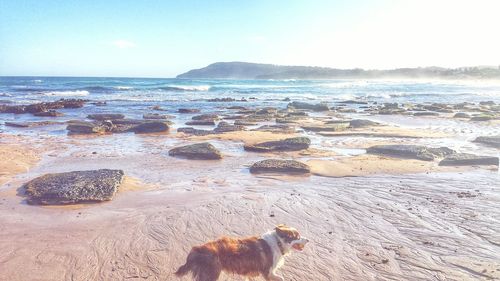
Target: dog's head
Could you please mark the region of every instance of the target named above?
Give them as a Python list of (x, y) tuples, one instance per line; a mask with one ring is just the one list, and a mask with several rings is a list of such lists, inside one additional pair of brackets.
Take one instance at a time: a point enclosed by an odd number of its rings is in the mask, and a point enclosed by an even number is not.
[(301, 236), (299, 232), (295, 228), (284, 225), (285, 224), (280, 224), (275, 227), (275, 232), (279, 241), (284, 252), (287, 253), (292, 249), (299, 251), (303, 251), (305, 244), (310, 241), (306, 238)]

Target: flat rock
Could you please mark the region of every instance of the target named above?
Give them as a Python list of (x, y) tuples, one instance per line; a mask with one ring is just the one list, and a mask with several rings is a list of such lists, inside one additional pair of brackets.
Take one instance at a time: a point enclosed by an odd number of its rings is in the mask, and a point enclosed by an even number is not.
[(159, 120), (165, 120), (171, 118), (172, 116), (164, 114), (152, 113), (150, 114), (144, 114), (143, 117), (144, 119)]
[(216, 114), (200, 114), (202, 115), (197, 115), (192, 117), (192, 120), (215, 120), (219, 119), (219, 116)]
[(322, 103), (314, 104), (303, 102), (294, 101), (294, 102), (289, 103), (288, 106), (289, 107), (297, 109), (302, 109), (316, 111), (328, 111), (330, 110), (327, 104)]
[(123, 119), (126, 117), (122, 114), (91, 114), (87, 116), (88, 119), (99, 120), (99, 121), (110, 120)]
[(311, 142), (309, 138), (305, 137), (295, 137), (293, 138), (288, 138), (283, 140), (273, 141), (264, 142), (253, 145), (244, 145), (244, 149), (248, 151), (262, 152), (277, 151), (297, 151), (307, 149), (309, 148)]
[(25, 184), (24, 186), (29, 204), (70, 204), (84, 202), (91, 202), (108, 201), (112, 199), (121, 183), (125, 173), (121, 170), (99, 169), (101, 170), (77, 171), (63, 173), (47, 174), (36, 178)]
[(204, 120), (195, 120), (189, 121), (184, 124), (188, 125), (192, 125), (191, 126), (195, 125), (202, 126), (215, 126), (215, 121), (213, 120), (208, 119)]
[(22, 128), (36, 127), (39, 126), (45, 126), (57, 124), (61, 124), (59, 122), (49, 121), (31, 122), (8, 122), (8, 121), (4, 123), (5, 125), (6, 126)]
[(262, 131), (266, 132), (279, 133), (288, 134), (295, 133), (296, 129), (294, 126), (290, 126), (285, 124), (277, 124), (275, 125), (266, 125), (260, 126), (260, 127), (253, 130), (257, 131)]
[(457, 113), (452, 117), (455, 118), (462, 118), (466, 119), (470, 118), (470, 115), (466, 113), (460, 112), (458, 113)]
[(214, 146), (209, 143), (205, 142), (206, 143), (200, 143), (183, 146), (174, 148), (169, 151), (169, 155), (179, 157), (190, 159), (207, 160), (215, 160), (222, 159), (222, 155), (220, 151), (215, 148)]
[(439, 116), (439, 113), (438, 112), (428, 111), (423, 111), (419, 112), (414, 112), (413, 115), (416, 116)]
[(306, 174), (310, 173), (310, 167), (307, 165), (301, 162), (293, 160), (269, 159), (254, 163), (250, 168), (250, 173), (274, 173), (297, 174)]
[(439, 166), (464, 166), (487, 165), (494, 165), (499, 166), (499, 158), (490, 156), (480, 156), (471, 154), (463, 153), (457, 153), (448, 156), (441, 161), (440, 160)]
[(367, 148), (367, 153), (372, 154), (384, 155), (388, 156), (404, 158), (416, 159), (426, 161), (432, 161), (436, 158), (442, 158), (449, 155), (453, 154), (455, 152), (453, 150), (445, 147), (435, 148), (430, 148), (425, 146), (415, 145), (378, 145)]
[(60, 112), (53, 110), (47, 110), (49, 111), (44, 111), (35, 113), (33, 114), (34, 116), (45, 117), (56, 117), (63, 116), (64, 114)]
[(138, 134), (147, 133), (154, 133), (165, 132), (169, 130), (169, 127), (167, 123), (162, 121), (153, 121), (149, 122), (146, 122), (135, 126), (129, 129), (131, 131)]
[(177, 110), (179, 111), (177, 112), (182, 113), (198, 113), (201, 111), (198, 109), (193, 109), (185, 108), (181, 108)]
[(345, 122), (332, 123), (320, 125), (304, 126), (300, 127), (307, 131), (320, 132), (342, 131), (350, 127), (350, 123), (349, 120)]
[(378, 123), (373, 121), (361, 119), (357, 119), (349, 121), (349, 127), (354, 128), (359, 128), (376, 126), (381, 125)]
[(236, 124), (234, 125), (228, 123), (224, 121), (221, 121), (214, 130), (214, 132), (221, 133), (227, 132), (242, 131), (246, 129), (245, 126)]
[(189, 134), (187, 135), (203, 136), (213, 134), (215, 134), (216, 133), (212, 130), (203, 130), (197, 129), (190, 127), (182, 127), (177, 129), (177, 132), (180, 133)]
[(69, 122), (68, 126), (66, 128), (69, 132), (71, 134), (93, 134), (104, 133), (108, 130), (107, 129), (106, 127), (96, 123), (83, 121), (71, 121), (73, 122)]
[(498, 136), (482, 136), (478, 137), (473, 141), (475, 142), (485, 144), (489, 146), (500, 148), (500, 135)]

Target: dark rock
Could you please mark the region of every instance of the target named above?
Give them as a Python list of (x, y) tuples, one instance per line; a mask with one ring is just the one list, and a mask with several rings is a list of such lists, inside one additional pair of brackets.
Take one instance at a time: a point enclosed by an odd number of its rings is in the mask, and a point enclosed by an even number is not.
[(384, 155), (396, 157), (415, 159), (426, 161), (432, 161), (436, 158), (441, 158), (453, 154), (454, 152), (453, 150), (445, 147), (435, 148), (431, 148), (423, 146), (417, 145), (378, 145), (367, 148), (367, 153), (372, 154)]
[(202, 115), (197, 115), (192, 117), (192, 120), (218, 120), (219, 118), (219, 116), (215, 114), (200, 114)]
[(473, 141), (475, 142), (485, 144), (493, 147), (500, 148), (500, 135), (498, 136), (482, 136), (478, 137)]
[(369, 127), (381, 125), (378, 123), (373, 121), (361, 119), (357, 119), (349, 121), (349, 127), (354, 128), (356, 128)]
[(248, 151), (262, 152), (277, 151), (296, 151), (301, 150), (308, 149), (311, 142), (309, 138), (305, 137), (297, 137), (293, 138), (289, 138), (282, 140), (276, 141), (272, 141), (264, 142), (253, 145), (244, 145), (244, 149)]
[(315, 104), (311, 104), (303, 102), (302, 102), (295, 101), (288, 104), (288, 107), (291, 107), (297, 109), (302, 109), (316, 111), (329, 111), (329, 108), (327, 104), (323, 103)]
[(490, 115), (477, 115), (479, 116), (474, 116), (471, 118), (469, 119), (472, 121), (489, 121), (494, 119), (494, 117)]
[(209, 143), (200, 143), (189, 145), (174, 148), (169, 151), (169, 155), (177, 157), (181, 157), (189, 159), (208, 160), (215, 160), (222, 159), (222, 155), (219, 150), (217, 150), (214, 146)]
[(177, 110), (179, 111), (177, 112), (182, 113), (198, 113), (201, 111), (198, 109), (191, 109), (185, 108), (181, 108)]
[(250, 168), (250, 173), (276, 173), (297, 174), (306, 174), (310, 173), (310, 167), (304, 163), (293, 160), (267, 159), (254, 163)]
[(321, 132), (321, 131), (325, 132), (332, 131), (341, 131), (346, 130), (350, 125), (350, 121), (345, 121), (347, 122), (333, 123), (332, 125), (332, 123), (320, 125), (302, 126), (303, 129), (307, 131)]
[(50, 111), (46, 111), (34, 113), (34, 116), (45, 117), (57, 117), (62, 116), (65, 114), (56, 111), (54, 110), (48, 110)]
[(364, 105), (369, 103), (365, 101), (364, 101), (348, 100), (344, 101), (341, 101), (337, 103), (344, 104), (355, 104)]
[(490, 105), (495, 105), (495, 102), (493, 101), (482, 101), (478, 103), (481, 105), (487, 105), (492, 106)]
[(108, 120), (124, 119), (126, 117), (122, 114), (91, 114), (87, 116), (88, 119), (99, 120), (99, 121)]
[(220, 121), (218, 125), (214, 130), (214, 132), (220, 133), (238, 131), (242, 131), (246, 129), (244, 126), (240, 125), (232, 125), (224, 121)]
[(66, 172), (68, 173), (47, 174), (34, 179), (24, 185), (28, 198), (28, 202), (32, 204), (70, 204), (84, 202), (91, 202), (108, 201), (112, 199), (123, 179), (125, 173), (121, 170), (117, 170), (101, 169), (100, 170), (82, 171)]
[(439, 116), (439, 113), (438, 112), (426, 111), (423, 111), (419, 112), (414, 112), (413, 115), (416, 116)]
[(147, 133), (152, 133), (165, 132), (169, 130), (169, 127), (167, 123), (162, 121), (153, 121), (149, 122), (146, 122), (135, 126), (130, 129), (130, 131), (131, 131), (138, 134)]
[(158, 105), (154, 105), (156, 106), (152, 106), (151, 109), (157, 111), (167, 111), (167, 110)]
[(66, 129), (68, 130), (70, 134), (86, 134), (105, 133), (108, 129), (103, 125), (91, 122), (81, 121), (73, 121), (68, 123), (68, 125)]
[(466, 118), (466, 119), (470, 118), (470, 115), (466, 113), (458, 112), (460, 113), (456, 113), (453, 117), (454, 118)]
[(207, 126), (215, 126), (215, 121), (213, 120), (192, 120), (194, 121), (189, 121), (184, 124), (189, 125)]
[(231, 107), (227, 107), (227, 109), (234, 110), (247, 110), (247, 108), (243, 106), (229, 106)]
[(183, 128), (178, 128), (177, 131), (179, 133), (190, 134), (188, 135), (203, 136), (213, 134), (215, 134), (216, 133), (212, 130), (205, 130), (195, 129), (191, 127), (181, 127)]
[(5, 122), (5, 126), (16, 127), (20, 128), (24, 128), (40, 126), (45, 126), (49, 125), (60, 124), (59, 122), (49, 121), (42, 121), (38, 122)]
[(93, 102), (90, 104), (97, 106), (106, 106), (107, 104), (107, 102), (105, 101), (96, 101), (98, 102)]
[(463, 166), (486, 165), (494, 165), (499, 166), (499, 157), (484, 156), (480, 156), (471, 154), (463, 153), (457, 153), (448, 156), (442, 160), (439, 164), (439, 166)]
[(154, 113), (152, 114), (144, 114), (143, 117), (144, 119), (157, 120), (163, 120), (168, 119), (174, 117), (172, 116), (171, 116), (163, 114)]
[(249, 126), (253, 126), (258, 124), (259, 123), (251, 120), (244, 120), (238, 119), (240, 120), (235, 120), (234, 125)]
[(237, 100), (233, 98), (227, 97), (223, 98), (218, 98), (208, 99), (208, 102), (227, 102), (244, 101), (248, 101), (244, 98), (239, 99), (241, 100)]
[(260, 115), (273, 115), (277, 113), (278, 112), (277, 108), (269, 107), (265, 107), (267, 108), (263, 108), (256, 111), (255, 114)]
[(262, 131), (276, 133), (282, 133), (286, 134), (295, 133), (296, 129), (295, 127), (284, 124), (277, 124), (275, 125), (264, 125), (258, 128), (254, 129), (256, 131)]

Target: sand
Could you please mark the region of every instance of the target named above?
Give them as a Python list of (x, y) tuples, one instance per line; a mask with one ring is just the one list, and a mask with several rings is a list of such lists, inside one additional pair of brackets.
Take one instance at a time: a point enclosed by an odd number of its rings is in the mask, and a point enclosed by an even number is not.
[(246, 144), (254, 144), (260, 142), (270, 141), (274, 141), (289, 138), (299, 136), (296, 134), (290, 134), (278, 133), (259, 131), (237, 131), (233, 132), (228, 132), (220, 134), (215, 134), (203, 136), (198, 136), (186, 135), (182, 133), (178, 133), (178, 137), (194, 141), (200, 141), (211, 140), (215, 139), (242, 142)]
[(41, 159), (40, 158), (38, 151), (26, 145), (19, 145), (10, 143), (8, 144), (0, 142), (0, 186), (8, 182), (13, 177), (17, 174), (24, 173), (26, 172)]
[(348, 129), (344, 131), (328, 132), (320, 132), (319, 134), (326, 137), (345, 136), (355, 136), (393, 138), (441, 138), (451, 136), (448, 134), (443, 132), (412, 128), (405, 128), (393, 126), (373, 126), (375, 127), (364, 128)]

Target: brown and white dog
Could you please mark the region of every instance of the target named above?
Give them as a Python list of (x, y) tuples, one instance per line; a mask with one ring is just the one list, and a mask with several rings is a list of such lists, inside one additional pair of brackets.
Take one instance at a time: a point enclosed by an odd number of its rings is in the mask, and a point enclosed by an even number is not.
[(191, 272), (196, 281), (216, 281), (219, 277), (222, 271), (229, 273), (242, 275), (248, 277), (256, 277), (262, 275), (266, 281), (284, 281), (283, 277), (276, 274), (276, 270), (282, 266), (284, 262), (284, 257), (290, 253), (292, 249), (302, 251), (305, 245), (309, 240), (300, 236), (299, 232), (294, 228), (281, 224), (274, 229), (268, 232), (259, 237), (256, 236), (247, 238), (235, 238), (223, 237), (217, 240), (209, 242), (203, 245), (193, 247), (188, 256), (185, 264), (180, 267), (175, 273), (178, 277), (183, 276)]

